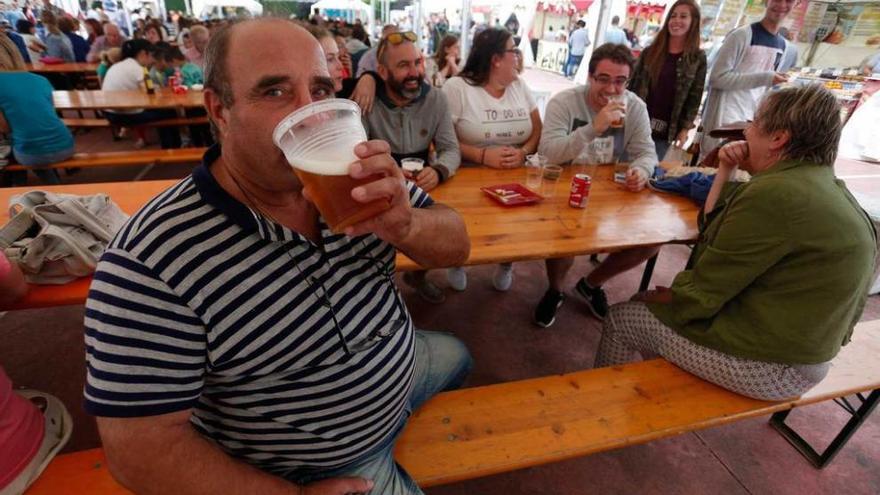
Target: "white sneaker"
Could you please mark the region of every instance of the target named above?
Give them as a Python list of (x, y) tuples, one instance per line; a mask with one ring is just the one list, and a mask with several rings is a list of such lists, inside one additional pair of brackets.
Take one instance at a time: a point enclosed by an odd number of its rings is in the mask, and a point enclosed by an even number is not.
[(493, 279), (493, 285), (496, 290), (504, 292), (509, 290), (512, 284), (513, 275), (512, 268), (512, 264), (501, 264), (497, 266)]
[(467, 287), (467, 274), (464, 268), (460, 267), (447, 269), (447, 278), (450, 285), (454, 290), (459, 291), (465, 291)]

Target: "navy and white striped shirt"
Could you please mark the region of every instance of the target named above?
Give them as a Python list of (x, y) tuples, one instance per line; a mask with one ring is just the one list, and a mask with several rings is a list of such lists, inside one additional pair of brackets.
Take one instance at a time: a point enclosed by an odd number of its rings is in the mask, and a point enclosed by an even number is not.
[[(298, 467), (333, 467), (348, 463), (384, 443), (401, 421), (412, 383), (414, 367), (414, 337), (412, 321), (383, 266), (394, 268), (395, 248), (372, 235), (355, 238), (332, 234), (321, 222), (322, 247), (256, 213), (226, 194), (207, 169), (219, 153), (214, 147), (191, 176), (154, 198), (125, 224), (102, 257), (90, 290), (85, 314), (87, 364), (86, 409), (96, 416), (140, 417), (193, 409), (192, 425), (232, 455), (281, 476)], [(350, 358), (344, 351), (330, 307), (349, 346), (377, 330), (387, 330), (399, 321), (398, 331)], [(434, 204), (426, 193), (410, 183), (411, 202), (417, 208)]]

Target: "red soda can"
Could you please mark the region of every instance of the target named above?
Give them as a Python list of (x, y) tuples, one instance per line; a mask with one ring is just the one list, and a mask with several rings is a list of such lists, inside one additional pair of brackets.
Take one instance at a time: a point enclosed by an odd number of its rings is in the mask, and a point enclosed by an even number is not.
[(586, 174), (575, 174), (572, 179), (569, 201), (569, 206), (576, 208), (585, 208), (588, 202), (591, 185), (591, 177)]

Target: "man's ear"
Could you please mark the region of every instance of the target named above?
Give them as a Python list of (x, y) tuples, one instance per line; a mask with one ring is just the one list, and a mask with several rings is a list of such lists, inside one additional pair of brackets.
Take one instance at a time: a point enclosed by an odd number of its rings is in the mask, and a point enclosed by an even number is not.
[(384, 64), (378, 64), (377, 68), (377, 72), (382, 79), (383, 81), (387, 81), (390, 75), (390, 73), (387, 67), (386, 68)]
[(791, 133), (787, 130), (777, 130), (771, 134), (770, 139), (771, 137), (770, 148), (773, 151), (780, 151), (784, 149), (787, 145), (791, 138)]
[(220, 139), (225, 135), (225, 131), (228, 127), (228, 115), (224, 112), (225, 108), (222, 103), (220, 96), (212, 88), (205, 88), (204, 93), (204, 105), (207, 111), (208, 116), (217, 132)]

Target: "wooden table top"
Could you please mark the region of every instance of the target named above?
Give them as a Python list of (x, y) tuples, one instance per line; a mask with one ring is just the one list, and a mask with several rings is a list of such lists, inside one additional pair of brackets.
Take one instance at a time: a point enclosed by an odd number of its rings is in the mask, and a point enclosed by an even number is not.
[(148, 95), (142, 90), (125, 90), (113, 91), (89, 90), (53, 91), (53, 97), (54, 105), (57, 110), (129, 109), (195, 108), (203, 107), (203, 92), (192, 90), (182, 94), (176, 94), (167, 89), (158, 89), (154, 95)]
[[(525, 170), (496, 170), (477, 168), (464, 168), (451, 180), (431, 193), (435, 200), (458, 210), (465, 220), (471, 241), (471, 253), (466, 265), (474, 265), (540, 259), (613, 251), (635, 246), (693, 241), (697, 235), (696, 219), (698, 208), (692, 201), (682, 197), (645, 190), (639, 193), (631, 193), (612, 181), (610, 168), (602, 167), (594, 180), (587, 209), (578, 209), (568, 206), (568, 193), (572, 171), (566, 169), (556, 187), (555, 195), (536, 205), (513, 207), (501, 207), (480, 191), (481, 187), (514, 182), (524, 182)], [(82, 195), (106, 192), (127, 213), (132, 214), (158, 193), (174, 184), (177, 180), (64, 185), (39, 187), (44, 190)], [(0, 309), (15, 309), (80, 304), (85, 300), (90, 279), (84, 278), (63, 286), (33, 286), (28, 296), (13, 307)], [(30, 187), (0, 189), (0, 204), (7, 206), (10, 196), (35, 189)], [(402, 255), (398, 255), (398, 270), (414, 270), (419, 266)], [(5, 223), (8, 218), (8, 209), (3, 207), (0, 222)]]
[(72, 63), (46, 64), (39, 62), (25, 64), (28, 71), (38, 73), (96, 73), (99, 63)]

